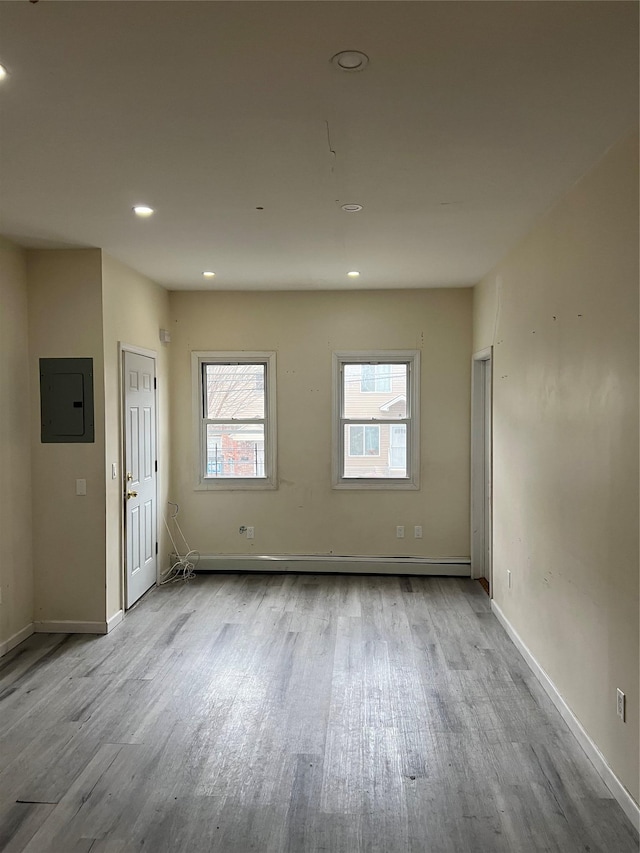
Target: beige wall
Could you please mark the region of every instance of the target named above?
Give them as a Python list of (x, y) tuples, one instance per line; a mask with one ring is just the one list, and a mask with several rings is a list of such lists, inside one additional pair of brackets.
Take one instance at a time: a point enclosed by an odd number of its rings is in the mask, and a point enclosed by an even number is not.
[[(165, 567), (169, 550), (162, 518), (168, 495), (168, 423), (169, 419), (168, 346), (159, 342), (159, 329), (169, 327), (169, 299), (167, 291), (103, 252), (102, 259), (106, 437), (105, 453), (106, 481), (107, 554), (107, 618), (111, 617), (122, 608), (121, 522), (123, 481), (119, 342), (156, 351), (157, 355), (158, 455), (158, 485), (159, 533), (161, 568)], [(111, 464), (116, 462), (118, 474), (116, 479), (111, 479)]]
[[(636, 801), (639, 775), (638, 425), (638, 143), (636, 135), (617, 144), (474, 291), (474, 350), (494, 345), (494, 598)], [(616, 718), (616, 687), (627, 693), (627, 723)], [(507, 589), (507, 569), (512, 571), (512, 590)]]
[[(180, 518), (191, 547), (206, 553), (462, 556), (469, 556), (469, 400), (471, 320), (471, 293), (470, 289), (383, 292), (249, 293), (172, 292), (170, 296), (172, 320), (171, 364), (172, 368), (172, 499), (180, 503)], [(333, 350), (419, 349), (421, 353), (422, 434), (421, 487), (419, 491), (339, 491), (331, 489), (331, 375)], [(277, 491), (210, 492), (194, 491), (193, 432), (190, 353), (194, 350), (248, 350), (277, 351), (278, 458), (279, 487)], [(256, 526), (253, 543), (237, 532), (241, 524)], [(418, 541), (411, 536), (414, 524), (423, 524), (424, 539)], [(406, 539), (396, 539), (395, 527), (405, 524)]]
[(26, 256), (23, 250), (0, 238), (0, 468), (2, 484), (0, 491), (0, 541), (2, 545), (2, 558), (0, 562), (0, 585), (2, 599), (0, 605), (0, 649), (4, 648), (14, 636), (32, 623), (33, 586), (31, 491), (31, 453), (29, 427), (30, 410), (29, 401), (28, 326)]
[[(34, 571), (35, 583), (34, 621), (64, 620), (105, 622), (105, 513), (104, 410), (101, 262), (101, 250), (34, 250), (27, 253), (29, 301), (29, 343), (30, 355)], [(39, 360), (43, 357), (92, 357), (94, 369), (95, 442), (90, 444), (43, 444), (40, 440), (40, 409)], [(76, 496), (75, 482), (77, 478), (87, 479), (87, 496)]]

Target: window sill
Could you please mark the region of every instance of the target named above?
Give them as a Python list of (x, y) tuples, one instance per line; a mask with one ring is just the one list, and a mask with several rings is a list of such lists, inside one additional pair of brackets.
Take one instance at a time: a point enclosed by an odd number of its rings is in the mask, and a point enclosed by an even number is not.
[(401, 481), (388, 481), (384, 482), (369, 480), (358, 480), (353, 482), (345, 481), (336, 482), (331, 485), (334, 490), (378, 490), (382, 491), (393, 490), (409, 490), (416, 491), (420, 488), (419, 484), (409, 481), (399, 482)]
[(212, 492), (221, 491), (258, 491), (277, 490), (278, 486), (277, 482), (270, 480), (259, 480), (255, 481), (246, 479), (239, 479), (235, 480), (215, 481), (200, 481), (195, 484), (194, 491), (208, 491)]

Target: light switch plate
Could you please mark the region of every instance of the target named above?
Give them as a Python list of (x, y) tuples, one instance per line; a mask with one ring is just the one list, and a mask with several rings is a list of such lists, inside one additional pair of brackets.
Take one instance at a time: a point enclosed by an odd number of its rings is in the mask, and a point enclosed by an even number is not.
[(87, 495), (86, 488), (86, 479), (76, 479), (76, 495), (83, 496)]

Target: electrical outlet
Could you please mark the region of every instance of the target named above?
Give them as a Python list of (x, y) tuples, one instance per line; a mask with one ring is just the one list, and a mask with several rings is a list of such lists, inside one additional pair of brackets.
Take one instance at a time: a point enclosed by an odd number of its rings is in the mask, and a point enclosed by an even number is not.
[(255, 531), (253, 526), (247, 526), (246, 531), (247, 535), (247, 539), (251, 539), (250, 540), (254, 539), (254, 535)]
[(422, 525), (415, 525), (414, 528), (414, 538), (418, 539), (422, 539), (423, 535), (423, 532)]
[(511, 589), (512, 587), (512, 575), (510, 570), (507, 570), (508, 588)]
[(404, 538), (405, 533), (405, 529), (403, 525), (400, 525), (396, 526), (396, 537), (399, 538)]
[(626, 720), (626, 696), (623, 691), (618, 688), (616, 692), (617, 700), (617, 715), (624, 723)]
[(86, 488), (86, 479), (76, 479), (76, 495), (81, 496), (85, 496), (87, 493)]

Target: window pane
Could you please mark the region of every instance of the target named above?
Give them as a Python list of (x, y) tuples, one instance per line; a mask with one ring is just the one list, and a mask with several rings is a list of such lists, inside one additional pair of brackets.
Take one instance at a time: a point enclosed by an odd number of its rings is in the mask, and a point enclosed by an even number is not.
[(265, 417), (265, 364), (205, 364), (204, 369), (205, 395), (204, 407), (206, 419), (261, 419)]
[(406, 477), (406, 424), (346, 424), (344, 437), (345, 445), (345, 457), (343, 463), (342, 478), (399, 478)]
[(390, 420), (407, 417), (407, 363), (387, 363), (385, 364), (345, 364), (343, 371), (343, 417), (351, 419), (365, 418)]
[(264, 436), (264, 424), (207, 424), (207, 442), (205, 462), (205, 477), (210, 478), (258, 478), (265, 477)]

